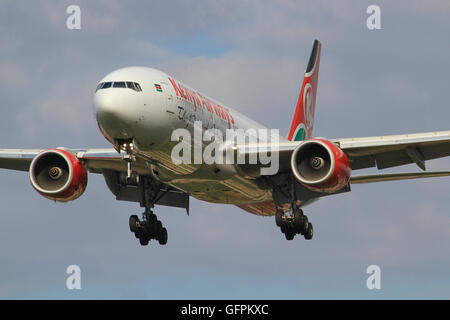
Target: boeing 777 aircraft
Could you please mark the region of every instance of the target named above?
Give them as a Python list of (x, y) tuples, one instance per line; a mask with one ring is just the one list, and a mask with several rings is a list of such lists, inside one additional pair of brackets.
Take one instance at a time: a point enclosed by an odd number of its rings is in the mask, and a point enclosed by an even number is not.
[[(201, 130), (215, 130), (225, 135), (228, 130), (242, 130), (247, 133), (266, 128), (262, 125), (156, 69), (144, 67), (126, 67), (110, 73), (99, 82), (94, 95), (94, 106), (99, 129), (113, 147), (109, 149), (79, 149), (58, 148), (46, 150), (0, 149), (0, 168), (28, 171), (32, 186), (38, 193), (51, 200), (65, 202), (77, 199), (86, 190), (88, 172), (104, 175), (107, 186), (118, 200), (138, 202), (145, 210), (141, 218), (133, 214), (128, 221), (130, 229), (144, 246), (154, 239), (163, 245), (167, 243), (167, 231), (152, 211), (155, 205), (161, 205), (189, 209), (190, 196), (208, 202), (235, 205), (250, 213), (261, 216), (275, 216), (276, 224), (289, 241), (298, 233), (308, 240), (313, 238), (313, 226), (301, 209), (305, 205), (321, 197), (350, 191), (352, 184), (443, 176), (449, 176), (450, 172), (425, 172), (425, 161), (450, 155), (450, 131), (375, 137), (336, 139), (312, 138), (321, 49), (321, 42), (314, 40), (288, 137), (277, 136), (277, 143), (257, 140), (257, 145), (247, 136), (244, 142), (222, 145), (223, 150), (232, 150), (233, 157), (247, 159), (265, 150), (267, 155), (278, 158), (278, 171), (264, 175), (262, 169), (269, 165), (260, 160), (256, 162), (209, 163), (205, 161), (179, 162), (172, 157), (174, 148), (181, 143), (189, 143), (198, 151), (208, 147), (204, 140), (195, 138), (196, 124), (201, 123)], [(352, 176), (350, 171), (373, 167), (381, 169), (414, 163), (423, 171), (411, 173)], [(173, 133), (180, 128), (191, 134), (188, 139), (173, 139)]]

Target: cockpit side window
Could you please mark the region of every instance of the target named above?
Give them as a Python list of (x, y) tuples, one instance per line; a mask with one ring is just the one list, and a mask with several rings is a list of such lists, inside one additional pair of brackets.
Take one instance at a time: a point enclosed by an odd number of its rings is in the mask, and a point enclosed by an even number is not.
[(114, 82), (113, 85), (114, 88), (126, 88), (126, 86), (125, 82)]
[(112, 84), (112, 82), (105, 82), (102, 87), (101, 89), (103, 89), (110, 88)]
[(136, 87), (138, 92), (142, 91), (142, 90), (141, 86), (137, 83), (136, 82), (134, 83)]
[(104, 84), (105, 83), (99, 83), (95, 91), (96, 92), (100, 89), (101, 89)]

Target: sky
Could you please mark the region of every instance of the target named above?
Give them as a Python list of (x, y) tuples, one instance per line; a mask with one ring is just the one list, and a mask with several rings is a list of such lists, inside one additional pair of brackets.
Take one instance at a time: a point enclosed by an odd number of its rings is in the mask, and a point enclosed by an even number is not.
[[(331, 139), (448, 130), (450, 114), (449, 65), (450, 1), (277, 1), (100, 1), (45, 1), (3, 0), (0, 4), (0, 148), (110, 147), (96, 126), (92, 104), (95, 87), (103, 76), (120, 67), (138, 65), (155, 67), (265, 125), (287, 135), (313, 40), (322, 40), (322, 51), (315, 119), (314, 135)], [(0, 169), (0, 299), (421, 299), (450, 299), (450, 179), (438, 178), (352, 186), (352, 192), (324, 198), (304, 209), (314, 227), (314, 240), (306, 241), (299, 236), (288, 242), (276, 226), (273, 217), (257, 217), (233, 206), (210, 204), (191, 198), (190, 217), (181, 208), (157, 207), (155, 212), (168, 230), (169, 240), (166, 247), (153, 243), (142, 248), (128, 228), (128, 216), (143, 212), (136, 203), (118, 202), (107, 188), (102, 175), (90, 174), (86, 193), (75, 201), (63, 204), (47, 200), (35, 192), (26, 173)], [(77, 264), (81, 270), (81, 290), (67, 290), (66, 267)], [(381, 8), (381, 30), (368, 30), (366, 7), (375, 3)], [(68, 30), (66, 8), (74, 4), (81, 8), (81, 30)], [(381, 271), (381, 290), (368, 290), (366, 268), (377, 264)], [(427, 162), (427, 170), (450, 170), (449, 158)], [(406, 172), (419, 170), (414, 164), (382, 172)], [(352, 174), (376, 173), (374, 169), (354, 172)]]

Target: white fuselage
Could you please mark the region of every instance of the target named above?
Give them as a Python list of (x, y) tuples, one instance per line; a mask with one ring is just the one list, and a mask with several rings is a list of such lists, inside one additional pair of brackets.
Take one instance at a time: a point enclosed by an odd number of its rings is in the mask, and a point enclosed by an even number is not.
[[(174, 164), (171, 157), (172, 148), (179, 142), (171, 139), (174, 130), (184, 128), (193, 134), (191, 143), (195, 143), (194, 138), (194, 122), (201, 121), (203, 129), (218, 129), (225, 135), (227, 129), (265, 129), (265, 127), (234, 110), (192, 89), (159, 70), (145, 67), (129, 67), (114, 71), (103, 78), (100, 82), (100, 86), (107, 82), (106, 88), (99, 88), (96, 92), (94, 98), (95, 113), (99, 127), (104, 136), (113, 144), (122, 141), (133, 141), (135, 148), (135, 154), (146, 159), (149, 164), (149, 172), (156, 169), (160, 180), (201, 200), (220, 203), (247, 204), (257, 202), (272, 201), (272, 195), (262, 179), (251, 178), (239, 172), (236, 165)], [(127, 82), (132, 84), (133, 89), (129, 85), (122, 86)], [(280, 137), (282, 141), (287, 139)]]

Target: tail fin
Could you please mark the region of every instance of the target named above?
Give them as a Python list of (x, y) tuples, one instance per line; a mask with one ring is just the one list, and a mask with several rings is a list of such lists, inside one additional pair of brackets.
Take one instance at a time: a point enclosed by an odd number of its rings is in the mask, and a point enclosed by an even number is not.
[(313, 125), (314, 119), (316, 98), (318, 79), (319, 67), (320, 63), (321, 45), (320, 41), (314, 40), (312, 49), (302, 85), (300, 94), (291, 126), (288, 139), (292, 141), (299, 141), (309, 139), (312, 137)]

